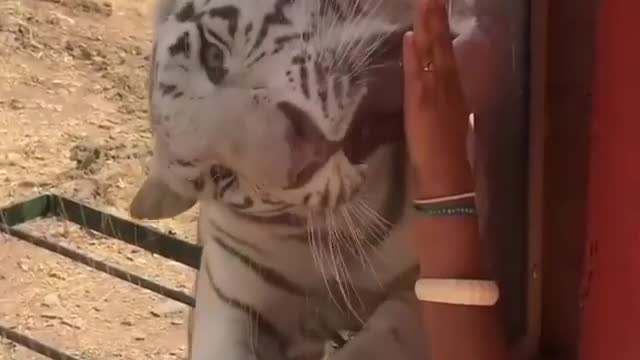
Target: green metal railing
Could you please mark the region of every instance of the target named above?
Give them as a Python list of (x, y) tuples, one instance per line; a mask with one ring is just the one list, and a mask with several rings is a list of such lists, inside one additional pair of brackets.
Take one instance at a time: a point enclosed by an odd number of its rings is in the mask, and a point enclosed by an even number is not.
[[(41, 218), (53, 217), (65, 221), (69, 221), (82, 227), (125, 242), (129, 244), (183, 264), (194, 269), (199, 269), (201, 247), (117, 216), (109, 214), (67, 198), (52, 194), (47, 194), (0, 209), (0, 231), (14, 237), (81, 263), (92, 268), (156, 293), (193, 307), (196, 303), (193, 297), (184, 292), (166, 287), (158, 283), (86, 255), (70, 247), (34, 235), (16, 227), (22, 224)], [(20, 333), (0, 323), (0, 336), (55, 360), (81, 360), (58, 350), (26, 335)]]

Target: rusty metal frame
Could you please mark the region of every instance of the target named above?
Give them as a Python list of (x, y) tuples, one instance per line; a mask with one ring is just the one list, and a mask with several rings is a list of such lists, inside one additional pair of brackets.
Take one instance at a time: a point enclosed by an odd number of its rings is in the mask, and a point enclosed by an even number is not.
[(546, 103), (547, 67), (547, 41), (549, 0), (530, 1), (530, 33), (529, 40), (530, 44), (529, 89), (529, 141), (528, 196), (527, 265), (527, 327), (526, 334), (517, 345), (518, 359), (536, 359), (539, 355), (539, 349), (541, 325), (542, 279), (543, 232), (544, 220), (543, 214), (544, 206), (544, 165), (545, 149), (544, 142), (546, 127)]

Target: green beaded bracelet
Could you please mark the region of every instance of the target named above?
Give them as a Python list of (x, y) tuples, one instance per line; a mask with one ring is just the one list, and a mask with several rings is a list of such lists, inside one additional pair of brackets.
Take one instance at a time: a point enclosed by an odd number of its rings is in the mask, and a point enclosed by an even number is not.
[(431, 217), (442, 216), (472, 216), (477, 215), (477, 209), (471, 206), (459, 207), (454, 206), (448, 207), (433, 207), (425, 208), (417, 205), (413, 207), (422, 215)]

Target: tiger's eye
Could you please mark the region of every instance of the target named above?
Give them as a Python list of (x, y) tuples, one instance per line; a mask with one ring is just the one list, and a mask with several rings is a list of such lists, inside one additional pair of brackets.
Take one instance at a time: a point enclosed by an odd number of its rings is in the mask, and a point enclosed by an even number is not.
[(207, 42), (203, 46), (201, 53), (201, 61), (209, 79), (213, 83), (217, 85), (221, 83), (227, 75), (228, 71), (224, 66), (225, 55), (221, 48), (216, 44)]
[(217, 182), (225, 180), (234, 176), (234, 175), (233, 171), (226, 167), (218, 164), (211, 166), (209, 170), (211, 179), (213, 182)]

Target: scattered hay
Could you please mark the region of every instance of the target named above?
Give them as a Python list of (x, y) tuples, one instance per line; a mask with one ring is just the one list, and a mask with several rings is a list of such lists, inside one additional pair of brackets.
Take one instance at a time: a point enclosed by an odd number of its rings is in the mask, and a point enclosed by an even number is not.
[(38, 0), (40, 1), (49, 2), (66, 7), (72, 9), (79, 9), (87, 13), (93, 13), (108, 17), (112, 16), (113, 12), (113, 7), (110, 1), (77, 0)]

